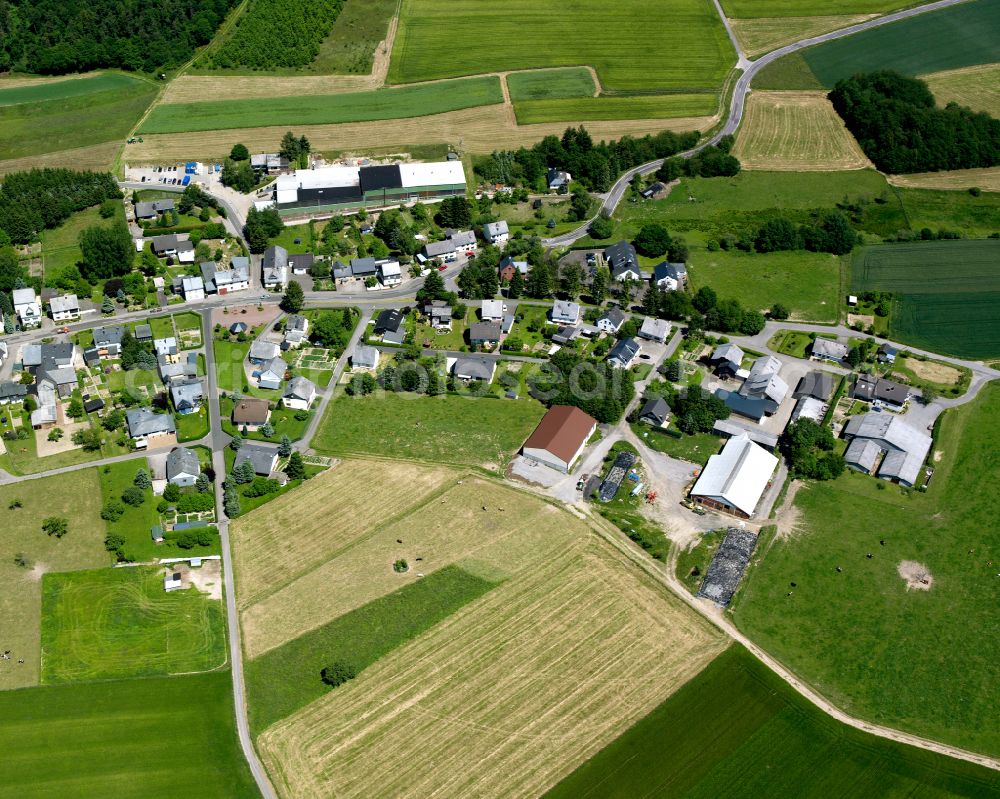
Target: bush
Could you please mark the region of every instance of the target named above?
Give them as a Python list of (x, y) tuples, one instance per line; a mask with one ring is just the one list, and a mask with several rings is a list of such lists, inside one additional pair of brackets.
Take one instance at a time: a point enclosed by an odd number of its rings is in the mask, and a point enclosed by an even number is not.
[(179, 487), (173, 483), (169, 483), (165, 488), (162, 496), (164, 501), (172, 503), (177, 502), (181, 497), (181, 492)]
[(42, 529), (47, 535), (56, 537), (61, 539), (68, 531), (68, 523), (65, 518), (57, 517), (49, 517), (42, 521)]
[(408, 563), (405, 559), (399, 559), (394, 562), (393, 567), (394, 571), (398, 573), (403, 573), (407, 572), (409, 568)]
[(136, 507), (142, 505), (145, 500), (145, 493), (143, 489), (133, 485), (125, 489), (121, 496), (122, 501), (129, 505)]
[(250, 498), (265, 496), (269, 494), (277, 492), (281, 487), (278, 481), (273, 479), (261, 477), (255, 477), (253, 481), (243, 492), (244, 496)]
[(214, 543), (215, 535), (213, 528), (207, 527), (193, 528), (180, 531), (172, 531), (165, 535), (165, 539), (174, 542), (180, 549), (190, 549), (196, 546), (210, 546)]
[(176, 504), (176, 509), (178, 513), (192, 513), (212, 510), (214, 507), (214, 498), (211, 494), (205, 493), (200, 493), (196, 494), (186, 494), (181, 496)]
[(337, 661), (323, 668), (321, 672), (321, 678), (323, 682), (332, 687), (337, 687), (354, 678), (356, 675), (355, 669), (351, 666), (341, 661)]
[(124, 505), (119, 501), (115, 499), (109, 499), (104, 505), (101, 512), (101, 518), (107, 521), (116, 521), (121, 518), (125, 511)]

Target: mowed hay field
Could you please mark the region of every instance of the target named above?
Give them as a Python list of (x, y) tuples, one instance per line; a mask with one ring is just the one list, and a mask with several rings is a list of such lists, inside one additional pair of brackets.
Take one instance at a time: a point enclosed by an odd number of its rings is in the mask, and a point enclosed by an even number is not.
[(115, 140), (91, 146), (0, 161), (0, 175), (33, 169), (33, 168), (66, 167), (78, 170), (89, 170), (102, 171), (109, 168), (122, 146), (121, 141)]
[[(45, 572), (95, 568), (110, 565), (110, 558), (103, 545), (105, 525), (100, 518), (101, 492), (95, 469), (84, 469), (56, 477), (44, 478), (0, 487), (0, 598), (0, 648), (11, 651), (11, 660), (0, 660), (0, 690), (34, 685), (39, 682), (40, 636), (42, 605), (42, 577)], [(41, 531), (41, 521), (50, 516), (61, 516), (69, 521), (69, 530), (61, 540), (50, 537)], [(18, 553), (23, 553), (30, 563), (28, 568), (15, 566), (14, 559)], [(16, 499), (22, 507), (10, 508)]]
[[(623, 0), (612, 8), (592, 0), (568, 7), (557, 0), (513, 0), (499, 5), (474, 0), (403, 0), (389, 71), (389, 82), (399, 83), (531, 68), (589, 65), (595, 68), (605, 91), (674, 90), (717, 92), (736, 56), (713, 5), (691, 0)], [(641, 47), (651, 30), (670, 47)]]
[(832, 171), (870, 168), (871, 164), (823, 92), (755, 92), (749, 97), (744, 122), (738, 134), (734, 149), (744, 168), (773, 171)]
[[(722, 8), (729, 18), (771, 18), (775, 17), (792, 18), (811, 16), (827, 13), (831, 10), (831, 4), (822, 0), (722, 0)], [(835, 5), (837, 13), (846, 15), (857, 14), (880, 14), (912, 5), (908, 0), (841, 0)]]
[[(269, 502), (266, 513), (253, 513), (233, 521), (229, 529), (234, 545), (237, 598), (241, 608), (248, 607), (303, 574), (319, 566), (391, 518), (414, 506), (445, 484), (456, 479), (453, 471), (448, 468), (400, 463), (358, 460), (342, 462), (306, 483), (293, 493)], [(335, 498), (337, 509), (336, 525), (332, 525), (328, 503)]]
[(952, 101), (975, 110), (988, 113), (994, 117), (1000, 117), (1000, 64), (995, 63), (961, 69), (938, 72), (921, 76), (928, 84), (935, 97), (938, 105), (943, 106)]
[[(355, 678), (262, 732), (257, 743), (281, 795), (292, 797), (388, 797), (392, 796), (535, 797), (624, 731), (695, 674), (726, 646), (722, 636), (581, 520), (536, 497), (491, 481), (467, 477), (464, 483), (411, 516), (390, 534), (418, 552), (461, 558), (459, 567), (502, 582), (424, 633), (368, 666)], [(373, 547), (367, 561), (356, 559), (351, 568), (382, 584), (392, 551)], [(327, 581), (322, 603), (347, 607), (356, 601), (357, 585)], [(478, 540), (477, 549), (462, 557), (463, 545), (446, 554), (450, 539)], [(408, 575), (393, 575), (402, 586)]]
[[(892, 291), (896, 297), (890, 321), (890, 332), (893, 339), (937, 352), (969, 358), (990, 358), (1000, 356), (1000, 240), (959, 240), (867, 247), (854, 254), (852, 260), (852, 289), (856, 292), (871, 290)], [(942, 270), (941, 264), (949, 264), (948, 270)]]
[(730, 19), (730, 23), (745, 55), (751, 59), (790, 43), (806, 38), (847, 27), (872, 18), (875, 14), (843, 15), (757, 18), (742, 18)]
[(718, 95), (706, 93), (678, 93), (671, 94), (644, 96), (609, 96), (530, 100), (515, 102), (514, 107), (517, 120), (520, 125), (556, 121), (574, 122), (578, 121), (653, 118), (709, 116), (718, 112)]
[(1000, 192), (1000, 166), (991, 168), (920, 173), (890, 176), (888, 181), (894, 185), (909, 188), (960, 190), (977, 187), (984, 191)]

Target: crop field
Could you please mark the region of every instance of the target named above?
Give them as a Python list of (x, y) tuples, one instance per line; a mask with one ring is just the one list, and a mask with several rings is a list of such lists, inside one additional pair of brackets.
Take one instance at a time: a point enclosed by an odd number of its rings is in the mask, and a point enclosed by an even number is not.
[(739, 645), (733, 645), (660, 706), (547, 793), (543, 799), (629, 799), (638, 796), (732, 797), (736, 799), (755, 799), (760, 796), (819, 799), (832, 796), (927, 797), (989, 797), (1000, 788), (997, 772), (878, 738), (832, 720), (791, 689)]
[(764, 311), (778, 301), (789, 308), (794, 319), (821, 322), (837, 321), (839, 304), (840, 258), (829, 254), (802, 251), (756, 254), (695, 249), (691, 253), (689, 268), (693, 289), (708, 286), (716, 290), (720, 297), (737, 298), (747, 307)]
[[(723, 9), (727, 17), (744, 18), (806, 17), (828, 13), (831, 9), (830, 4), (819, 0), (722, 0)], [(838, 14), (880, 14), (912, 5), (908, 0), (845, 0), (835, 5)]]
[(175, 133), (206, 130), (211, 131), (246, 127), (308, 125), (395, 119), (431, 115), (468, 108), (503, 103), (503, 97), (499, 77), (488, 76), (409, 87), (343, 94), (303, 97), (277, 97), (264, 104), (256, 100), (224, 100), (207, 102), (158, 105), (140, 127), (143, 134)]
[(515, 401), (442, 395), (435, 398), (387, 392), (362, 398), (340, 395), (332, 400), (312, 442), (313, 448), (324, 454), (347, 455), (366, 454), (435, 462), (482, 466), (494, 470), (501, 468), (529, 435), (543, 415), (545, 408), (530, 397)]
[[(11, 660), (0, 660), (0, 691), (39, 683), (40, 635), (42, 611), (42, 575), (49, 571), (62, 572), (110, 565), (110, 558), (103, 545), (104, 523), (100, 518), (101, 497), (96, 470), (83, 468), (61, 476), (38, 479), (0, 487), (0, 586), (0, 645), (11, 652)], [(69, 520), (69, 531), (61, 540), (46, 536), (41, 529), (41, 520), (50, 516), (60, 516)], [(22, 552), (27, 560), (26, 567), (15, 566), (14, 557)]]
[[(90, 78), (45, 83), (37, 86), (24, 86), (0, 90), (0, 161), (11, 159), (30, 159), (64, 151), (76, 151), (124, 138), (155, 96), (157, 87), (149, 80), (109, 73)], [(65, 153), (65, 160), (54, 161), (57, 165), (77, 167), (71, 153)], [(51, 155), (46, 161), (50, 166), (56, 156)], [(88, 87), (85, 93), (78, 91), (81, 85)]]
[[(450, 536), (482, 541), (479, 551), (456, 562), (465, 572), (501, 583), (417, 637), (376, 660), (349, 683), (331, 691), (273, 725), (258, 737), (259, 748), (280, 793), (292, 796), (375, 797), (407, 794), (466, 797), (535, 796), (612, 740), (683, 684), (726, 646), (722, 636), (590, 528), (588, 524), (531, 495), (488, 481), (469, 480), (399, 524), (406, 552), (434, 553)], [(356, 604), (354, 587), (328, 581), (323, 602)], [(390, 551), (360, 567), (370, 580), (385, 581)], [(452, 513), (471, 514), (461, 526), (450, 523)], [(462, 556), (456, 549), (443, 557)]]
[[(234, 543), (238, 603), (244, 609), (327, 561), (374, 529), (419, 503), (455, 478), (455, 473), (447, 468), (377, 461), (345, 461), (308, 482), (292, 495), (282, 497), (271, 503), (266, 514), (249, 514), (231, 522), (231, 533)], [(339, 515), (336, 527), (331, 529), (326, 501), (336, 496)]]
[(871, 168), (870, 162), (823, 92), (754, 92), (749, 99), (744, 120), (737, 137), (734, 152), (746, 169), (782, 171), (829, 171)]
[(120, 568), (46, 575), (43, 583), (42, 649), (42, 682), (51, 683), (148, 676), (209, 670), (221, 666), (226, 661), (225, 628), (221, 602), (210, 599), (196, 589), (166, 593), (163, 588), (164, 567)]
[(1000, 192), (1000, 167), (979, 169), (959, 170), (910, 174), (890, 177), (890, 181), (893, 185), (911, 188), (926, 189), (961, 190), (976, 187), (988, 192)]
[(259, 795), (237, 742), (229, 671), (208, 674), (42, 687), (0, 692), (0, 752), (0, 782), (6, 795), (23, 799), (46, 799), (62, 796), (84, 799), (142, 799), (153, 796), (198, 797), (202, 799), (250, 799)]
[(709, 116), (718, 112), (718, 95), (710, 93), (679, 93), (673, 94), (642, 96), (609, 96), (515, 101), (514, 107), (517, 120), (520, 125), (556, 121), (604, 120)]
[[(623, 0), (614, 7), (613, 23), (604, 4), (579, 2), (570, 11), (557, 0), (514, 0), (497, 6), (471, 0), (403, 0), (389, 71), (389, 82), (400, 83), (520, 69), (588, 65), (595, 68), (603, 89), (621, 92), (675, 90), (717, 92), (734, 60), (734, 51), (714, 7), (696, 0), (673, 0), (661, 3), (644, 0)], [(670, 47), (645, 48), (637, 66), (637, 47), (653, 29)]]
[(557, 69), (535, 70), (509, 73), (506, 77), (510, 97), (514, 101), (583, 97), (593, 96), (597, 88), (594, 77), (587, 67), (570, 67)]
[(921, 76), (927, 82), (937, 101), (937, 105), (943, 106), (951, 102), (987, 113), (994, 117), (1000, 117), (1000, 64), (995, 63), (963, 69), (944, 71)]
[(469, 573), (451, 564), (391, 593), (370, 602), (249, 662), (246, 668), (252, 728), (256, 734), (324, 695), (328, 689), (319, 678), (322, 668), (335, 660), (348, 663), (357, 671), (367, 667), (391, 651), (443, 621), (462, 607), (492, 589), (497, 583)]
[[(1000, 355), (1000, 240), (961, 240), (865, 248), (854, 255), (852, 262), (852, 286), (855, 291), (886, 290), (896, 295), (890, 326), (892, 339), (938, 352), (971, 358), (988, 358)], [(941, 263), (949, 263), (948, 271), (941, 270)]]
[(844, 28), (871, 18), (872, 14), (847, 14), (827, 16), (759, 17), (730, 19), (730, 23), (745, 54), (750, 58), (754, 58), (790, 43), (831, 31)]
[(808, 49), (803, 54), (806, 63), (824, 86), (831, 87), (839, 79), (860, 72), (888, 69), (911, 75), (961, 68), (1000, 61), (1000, 5), (990, 0), (976, 0), (918, 16)]
[[(995, 725), (996, 665), (1000, 652), (995, 609), (1000, 595), (997, 563), (1000, 559), (1000, 530), (995, 523), (995, 497), (1000, 488), (1000, 474), (996, 467), (1000, 427), (1000, 384), (988, 383), (973, 402), (945, 412), (937, 439), (938, 452), (933, 457), (935, 473), (927, 492), (906, 491), (852, 471), (832, 482), (810, 484), (797, 492), (795, 502), (800, 514), (796, 535), (776, 542), (749, 573), (735, 610), (735, 619), (742, 630), (845, 711), (859, 717), (994, 756), (1000, 754), (1000, 729)], [(904, 559), (921, 563), (933, 579), (927, 590), (909, 590), (897, 570)], [(793, 597), (787, 596), (789, 580), (798, 583)]]

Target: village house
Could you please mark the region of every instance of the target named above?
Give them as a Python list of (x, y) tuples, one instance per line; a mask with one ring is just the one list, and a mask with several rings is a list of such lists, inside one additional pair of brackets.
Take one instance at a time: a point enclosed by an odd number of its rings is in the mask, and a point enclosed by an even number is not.
[(670, 411), (669, 406), (664, 398), (660, 396), (652, 396), (646, 398), (639, 412), (638, 417), (640, 421), (655, 427), (662, 427), (666, 425)]
[(499, 344), (502, 335), (501, 326), (498, 322), (476, 322), (469, 328), (470, 344), (479, 347), (493, 347)]
[(503, 318), (506, 313), (507, 309), (506, 305), (500, 300), (482, 299), (481, 318), (483, 322), (502, 322)]
[(256, 339), (251, 344), (248, 354), (248, 359), (251, 365), (260, 366), (267, 363), (280, 354), (280, 347), (276, 343), (262, 339)]
[(567, 172), (559, 170), (555, 168), (549, 168), (546, 177), (548, 187), (550, 191), (563, 191), (567, 189), (572, 179), (571, 174)]
[(383, 343), (402, 344), (405, 337), (405, 317), (400, 309), (387, 309), (380, 312), (376, 318), (373, 330), (373, 334), (382, 338)]
[(240, 466), (245, 462), (250, 462), (256, 475), (269, 476), (276, 468), (278, 457), (277, 447), (256, 443), (246, 442), (238, 450), (234, 463), (234, 469)]
[(172, 336), (153, 340), (154, 351), (157, 356), (165, 358), (172, 363), (178, 360), (179, 351), (176, 339)]
[(166, 470), (167, 482), (182, 487), (189, 487), (194, 486), (201, 472), (200, 464), (197, 453), (187, 447), (179, 446), (171, 450), (166, 459)]
[(40, 326), (42, 321), (42, 314), (41, 305), (33, 288), (25, 288), (23, 289), (13, 289), (12, 294), (12, 300), (14, 311), (23, 329), (28, 329)]
[(174, 380), (169, 387), (172, 403), (177, 414), (184, 415), (197, 412), (200, 408), (204, 397), (204, 382), (198, 378)]
[(49, 301), (50, 315), (55, 322), (62, 322), (80, 318), (80, 305), (76, 294), (67, 294), (54, 297)]
[(119, 326), (106, 326), (98, 327), (93, 329), (93, 335), (94, 347), (101, 358), (116, 358), (120, 356), (121, 352), (121, 346), (125, 332), (124, 326)]
[(607, 361), (611, 366), (622, 369), (626, 369), (630, 367), (641, 350), (640, 346), (633, 338), (627, 338), (619, 341), (612, 348), (608, 354)]
[(834, 377), (826, 372), (815, 370), (810, 372), (801, 378), (793, 394), (793, 398), (811, 397), (826, 403), (834, 391)]
[(563, 300), (555, 300), (551, 312), (550, 318), (553, 323), (564, 325), (575, 325), (579, 324), (581, 311), (579, 303)]
[(609, 246), (604, 250), (604, 257), (609, 266), (612, 277), (615, 281), (634, 280), (639, 280), (641, 277), (636, 250), (629, 242), (623, 240)]
[(452, 307), (442, 300), (435, 300), (425, 303), (422, 311), (429, 325), (440, 331), (450, 331), (452, 328)]
[(671, 328), (670, 324), (665, 320), (648, 317), (643, 320), (637, 335), (644, 339), (661, 343), (665, 343), (670, 332)]
[(351, 357), (351, 363), (352, 369), (359, 370), (357, 369), (375, 370), (378, 366), (380, 355), (378, 349), (373, 346), (359, 344), (356, 345)]
[(294, 314), (288, 316), (285, 321), (285, 325), (283, 345), (283, 349), (298, 348), (307, 338), (309, 327), (309, 319), (302, 315)]
[(165, 212), (169, 212), (175, 210), (175, 203), (173, 199), (167, 198), (144, 202), (138, 202), (134, 204), (134, 210), (135, 218), (144, 220), (153, 219)]
[(263, 389), (276, 390), (280, 388), (288, 369), (287, 363), (281, 357), (274, 357), (269, 361), (262, 365), (254, 374), (258, 380), (258, 386)]
[(849, 393), (850, 398), (870, 403), (875, 407), (886, 407), (891, 410), (900, 411), (904, 410), (907, 403), (912, 396), (910, 387), (876, 376), (859, 374), (855, 378)]
[(508, 224), (504, 219), (496, 222), (491, 222), (484, 225), (483, 230), (483, 237), (486, 242), (494, 246), (503, 248), (509, 240), (509, 231)]
[(424, 255), (428, 258), (439, 258), (445, 260), (454, 260), (460, 252), (474, 252), (479, 248), (474, 231), (446, 231), (446, 237), (443, 241), (429, 242), (424, 246)]
[(816, 359), (828, 361), (840, 364), (847, 356), (849, 347), (836, 341), (821, 337), (817, 337), (813, 342), (811, 346), (811, 356)]
[(510, 256), (504, 256), (499, 263), (498, 272), (498, 277), (501, 282), (508, 283), (513, 279), (515, 274), (519, 271), (522, 276), (526, 276), (528, 272), (528, 265), (527, 261), (519, 261)]
[(621, 309), (615, 307), (611, 307), (597, 320), (596, 325), (599, 331), (613, 335), (618, 333), (625, 321), (625, 316)]
[(466, 381), (476, 380), (486, 382), (491, 382), (496, 371), (496, 359), (488, 358), (465, 357), (456, 359), (452, 367), (452, 374), (458, 379)]
[(264, 288), (271, 290), (281, 290), (288, 281), (288, 253), (286, 249), (278, 245), (272, 245), (265, 250), (262, 261), (262, 276)]
[(687, 279), (687, 273), (686, 266), (682, 263), (670, 263), (665, 261), (658, 264), (654, 267), (653, 282), (656, 287), (664, 291), (675, 291), (683, 289)]
[(182, 290), (185, 301), (190, 302), (205, 300), (205, 286), (201, 276), (185, 276), (182, 280)]
[(388, 287), (400, 285), (402, 281), (402, 276), (401, 267), (398, 261), (392, 260), (378, 264), (378, 274), (379, 280), (384, 287)]
[(28, 387), (24, 384), (12, 382), (2, 382), (0, 385), (0, 405), (5, 405), (13, 403), (22, 402), (28, 393)]
[(126, 410), (126, 420), (129, 433), (134, 441), (137, 448), (142, 449), (157, 446), (160, 439), (176, 436), (176, 428), (173, 416), (169, 414), (156, 414), (148, 407)]
[(316, 386), (307, 378), (300, 376), (295, 376), (286, 385), (282, 395), (282, 403), (284, 407), (299, 410), (309, 410), (317, 394)]
[(209, 295), (214, 294), (224, 295), (234, 292), (249, 289), (250, 265), (249, 258), (243, 256), (233, 257), (228, 269), (218, 269), (219, 265), (214, 262), (204, 262), (200, 264), (205, 293)]
[(298, 254), (289, 254), (287, 260), (288, 266), (291, 274), (300, 276), (308, 274), (315, 263), (315, 255), (312, 253), (302, 253)]
[(270, 404), (267, 400), (254, 398), (243, 397), (234, 403), (231, 419), (234, 425), (241, 430), (255, 431), (268, 422), (271, 414)]

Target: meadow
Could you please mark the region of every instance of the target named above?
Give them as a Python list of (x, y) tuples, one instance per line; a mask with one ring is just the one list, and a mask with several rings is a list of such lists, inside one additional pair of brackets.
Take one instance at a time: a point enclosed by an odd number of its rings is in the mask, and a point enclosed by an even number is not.
[(138, 567), (96, 570), (46, 575), (43, 582), (42, 649), (42, 683), (52, 683), (153, 676), (211, 670), (226, 662), (225, 626), (221, 601), (208, 598), (196, 589), (166, 593), (163, 588), (164, 567)]
[(545, 408), (535, 400), (527, 398), (514, 401), (446, 395), (431, 397), (389, 392), (361, 398), (338, 395), (331, 401), (311, 443), (315, 450), (323, 454), (346, 455), (368, 454), (424, 461), (481, 466), (493, 470), (502, 468), (531, 432), (544, 414)]
[[(1000, 240), (957, 240), (953, 241), (929, 242), (864, 248), (852, 256), (852, 284), (853, 291), (882, 290), (894, 292), (895, 298), (890, 324), (890, 333), (893, 339), (937, 352), (971, 358), (996, 357), (1000, 352), (1000, 274), (996, 267), (1000, 249)], [(942, 262), (950, 265), (946, 271), (941, 269)]]
[(995, 118), (1000, 116), (1000, 64), (987, 64), (970, 68), (944, 71), (921, 76), (928, 84), (936, 99), (938, 105), (944, 106), (952, 102), (980, 111), (988, 113)]
[(574, 122), (582, 120), (618, 120), (675, 117), (698, 117), (714, 115), (718, 110), (718, 95), (711, 93), (674, 93), (658, 95), (638, 96), (609, 96), (515, 101), (514, 108), (517, 120), (520, 125), (559, 121)]
[[(711, 5), (688, 0), (654, 3), (649, 0), (624, 0), (615, 7), (612, 25), (606, 7), (596, 3), (578, 4), (570, 12), (556, 0), (514, 0), (499, 6), (468, 0), (403, 0), (389, 71), (389, 82), (399, 83), (521, 69), (585, 65), (593, 66), (605, 91), (674, 90), (718, 92), (735, 55), (718, 15)], [(642, 50), (642, 68), (637, 68), (637, 47), (653, 29), (671, 46)]]
[[(43, 83), (39, 85), (0, 89), (0, 160), (27, 158), (93, 146), (125, 137), (153, 99), (157, 89), (151, 81), (113, 73), (105, 73), (92, 78)], [(75, 167), (71, 152), (61, 166)], [(86, 93), (80, 90), (81, 85), (86, 87)]]
[[(530, 494), (491, 481), (467, 478), (439, 500), (400, 520), (389, 541), (403, 539), (403, 555), (418, 552), (432, 562), (454, 563), (467, 573), (500, 584), (413, 639), (380, 657), (350, 681), (267, 728), (256, 740), (280, 794), (357, 797), (411, 795), (503, 797), (536, 795), (637, 721), (724, 649), (722, 636), (581, 520)], [(357, 583), (324, 582), (323, 604), (357, 603)], [(384, 556), (353, 567), (358, 581), (385, 581), (390, 562)], [(442, 549), (449, 539), (479, 547), (473, 556)], [(465, 516), (464, 525), (451, 522), (455, 515)], [(394, 575), (400, 588), (408, 575)], [(335, 568), (350, 552), (331, 561)]]
[(464, 571), (456, 566), (448, 566), (416, 582), (411, 582), (392, 593), (374, 600), (247, 663), (246, 671), (251, 727), (255, 735), (327, 693), (329, 689), (320, 679), (321, 669), (333, 662), (347, 663), (358, 673), (388, 653), (442, 622), (462, 607), (495, 587), (496, 583)]
[(511, 99), (515, 102), (519, 101), (593, 96), (597, 88), (591, 73), (586, 67), (570, 67), (557, 69), (532, 70), (510, 73), (505, 77)]
[[(995, 667), (1000, 650), (995, 610), (998, 599), (997, 560), (1000, 556), (1000, 540), (992, 499), (1000, 489), (997, 452), (1000, 385), (990, 382), (973, 402), (945, 412), (936, 441), (935, 474), (926, 493), (908, 491), (851, 471), (835, 481), (805, 485), (795, 497), (799, 520), (795, 534), (777, 541), (751, 570), (734, 609), (736, 622), (743, 631), (846, 712), (862, 718), (991, 755), (1000, 754), (1000, 730), (995, 724)], [(904, 559), (922, 563), (933, 580), (928, 590), (910, 590), (896, 570)], [(794, 596), (788, 596), (789, 581), (797, 582)]]
[(733, 153), (741, 162), (744, 169), (786, 171), (832, 171), (870, 168), (871, 164), (823, 92), (754, 92), (748, 100), (745, 119), (738, 134)]
[[(915, 189), (902, 187), (895, 190), (905, 210), (910, 229), (916, 231), (928, 227), (935, 231), (943, 229), (958, 232), (967, 237), (986, 237), (1000, 232), (1000, 196), (996, 193), (984, 193), (977, 197), (966, 191), (953, 191), (929, 189)], [(963, 189), (975, 184), (976, 175), (966, 173)], [(981, 170), (968, 170), (973, 173)]]
[[(0, 660), (0, 690), (25, 687), (39, 683), (42, 601), (42, 575), (48, 571), (64, 572), (110, 565), (111, 559), (103, 547), (104, 523), (100, 518), (100, 489), (95, 469), (82, 469), (60, 476), (38, 479), (0, 487), (0, 583), (5, 587), (0, 593), (0, 640), (4, 650), (11, 650), (11, 660)], [(62, 539), (54, 539), (41, 531), (41, 520), (50, 516), (59, 516), (69, 520), (69, 531)], [(26, 567), (17, 566), (13, 561), (19, 552), (26, 557)]]
[(248, 127), (313, 125), (420, 117), (468, 108), (503, 103), (503, 97), (499, 78), (492, 76), (442, 82), (418, 86), (353, 93), (304, 97), (286, 96), (273, 98), (265, 103), (252, 99), (157, 105), (142, 124), (140, 132), (144, 134), (157, 134), (208, 131)]
[(83, 799), (144, 799), (151, 796), (196, 796), (202, 799), (250, 799), (259, 795), (237, 743), (229, 670), (208, 674), (32, 688), (18, 691), (0, 691), (0, 751), (0, 784), (6, 794), (24, 799), (71, 796)]
[(545, 794), (543, 799), (629, 799), (633, 797), (713, 797), (799, 799), (839, 796), (882, 796), (986, 797), (994, 795), (1000, 786), (997, 772), (875, 737), (832, 720), (796, 693), (744, 649), (734, 644), (660, 706)]
[(118, 221), (124, 221), (124, 207), (116, 203), (114, 216), (107, 220), (100, 216), (99, 207), (95, 206), (73, 214), (64, 222), (56, 228), (42, 230), (39, 234), (41, 245), (44, 274), (46, 285), (53, 286), (65, 268), (74, 266), (83, 259), (78, 241), (80, 234), (85, 228), (93, 226), (108, 227)]

